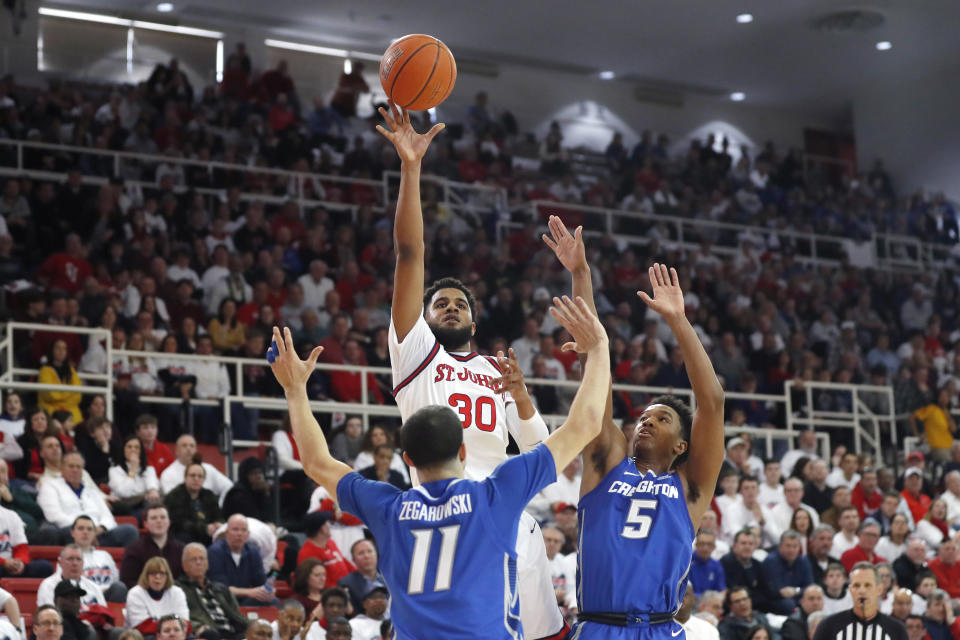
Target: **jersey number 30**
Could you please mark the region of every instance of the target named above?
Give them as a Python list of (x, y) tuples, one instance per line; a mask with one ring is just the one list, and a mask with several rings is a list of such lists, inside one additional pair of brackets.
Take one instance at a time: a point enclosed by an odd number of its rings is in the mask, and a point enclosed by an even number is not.
[(470, 396), (460, 393), (455, 393), (449, 397), (448, 404), (458, 412), (463, 428), (467, 429), (473, 424), (482, 431), (489, 432), (494, 430), (497, 421), (496, 408), (493, 398), (486, 396), (480, 396), (474, 401)]
[(658, 504), (656, 500), (638, 499), (632, 499), (625, 525), (621, 533), (622, 537), (633, 539), (643, 539), (649, 536), (653, 520), (652, 516), (641, 511), (646, 510), (650, 511), (655, 510)]
[[(415, 539), (413, 552), (411, 560), (408, 584), (408, 594), (413, 595), (423, 593), (426, 573), (434, 530), (430, 529), (419, 529), (411, 531)], [(435, 571), (434, 592), (444, 591), (450, 589), (453, 564), (456, 546), (460, 525), (450, 525), (437, 529), (441, 534), (441, 547)]]

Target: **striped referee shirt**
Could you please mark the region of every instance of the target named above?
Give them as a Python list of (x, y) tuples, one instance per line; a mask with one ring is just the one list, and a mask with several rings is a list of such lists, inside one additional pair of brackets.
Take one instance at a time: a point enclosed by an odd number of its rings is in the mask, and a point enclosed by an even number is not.
[(824, 619), (817, 626), (813, 640), (907, 640), (907, 633), (903, 624), (891, 616), (879, 613), (869, 620), (864, 620), (856, 616), (852, 609), (839, 612)]

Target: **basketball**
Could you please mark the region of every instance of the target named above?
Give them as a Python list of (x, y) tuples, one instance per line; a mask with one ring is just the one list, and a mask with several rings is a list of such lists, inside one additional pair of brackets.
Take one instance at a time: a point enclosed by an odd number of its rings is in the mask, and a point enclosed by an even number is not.
[(442, 103), (451, 93), (457, 77), (456, 64), (452, 53), (444, 43), (435, 37), (421, 34), (413, 34), (402, 37), (388, 47), (381, 60), (379, 76), (382, 86), (389, 99), (402, 109), (418, 111), (430, 109)]

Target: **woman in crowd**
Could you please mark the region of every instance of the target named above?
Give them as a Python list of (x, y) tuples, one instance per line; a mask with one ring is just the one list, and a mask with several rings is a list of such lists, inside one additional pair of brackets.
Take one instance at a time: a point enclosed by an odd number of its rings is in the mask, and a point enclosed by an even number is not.
[[(131, 378), (130, 383), (131, 389), (140, 395), (157, 395), (163, 387), (159, 378), (154, 357), (138, 356), (130, 356), (129, 363)], [(145, 335), (139, 331), (135, 331), (130, 334), (128, 345), (130, 351), (143, 351), (147, 350), (145, 343)]]
[(393, 434), (381, 425), (372, 425), (364, 436), (361, 450), (357, 455), (353, 466), (355, 471), (374, 465), (374, 452), (377, 447), (383, 445), (389, 446), (393, 452), (390, 468), (400, 473), (406, 483), (410, 482), (407, 468), (401, 457), (395, 448)]
[(185, 595), (181, 588), (175, 585), (171, 570), (166, 560), (159, 556), (148, 559), (139, 577), (138, 583), (127, 594), (125, 617), (127, 626), (136, 629), (146, 636), (156, 634), (158, 620), (165, 615), (176, 614), (185, 620), (189, 620), (189, 611)]
[(907, 537), (910, 532), (909, 527), (909, 523), (905, 514), (901, 513), (895, 513), (891, 519), (889, 534), (881, 537), (874, 551), (878, 555), (891, 561), (896, 560), (906, 549)]
[(47, 410), (37, 407), (26, 413), (26, 430), (16, 441), (20, 446), (24, 455), (14, 463), (15, 476), (18, 480), (31, 486), (38, 480), (43, 473), (44, 468), (40, 455), (40, 441), (49, 433), (55, 435), (50, 427)]
[(147, 455), (137, 435), (131, 435), (124, 440), (121, 459), (117, 459), (109, 471), (109, 485), (112, 497), (117, 499), (113, 504), (114, 513), (121, 511), (138, 514), (146, 502), (159, 500), (159, 482), (155, 469), (147, 464)]
[(213, 318), (210, 322), (207, 329), (212, 338), (214, 347), (218, 352), (228, 355), (235, 353), (244, 343), (246, 327), (237, 319), (237, 304), (232, 298), (225, 298), (220, 304), (217, 317)]
[(326, 572), (323, 562), (317, 558), (311, 557), (306, 559), (298, 565), (293, 575), (292, 588), (294, 593), (293, 597), (303, 605), (308, 616), (321, 605), (321, 597), (325, 588)]
[[(58, 339), (52, 343), (48, 353), (47, 363), (39, 370), (38, 382), (44, 384), (53, 384), (78, 386), (82, 384), (76, 370), (68, 360), (68, 347), (66, 341)], [(70, 411), (75, 423), (79, 423), (83, 418), (80, 408), (82, 394), (78, 392), (66, 391), (39, 391), (38, 396), (38, 405), (49, 413), (61, 409)]]
[(3, 406), (3, 411), (0, 415), (0, 430), (3, 434), (3, 442), (8, 439), (13, 440), (20, 436), (24, 432), (25, 422), (25, 416), (21, 397), (18, 392), (10, 390), (7, 394)]
[(942, 541), (950, 536), (950, 528), (947, 522), (947, 506), (945, 500), (938, 498), (931, 503), (929, 508), (921, 520), (917, 522), (915, 533), (925, 541), (929, 549), (936, 550), (940, 545)]
[(76, 447), (84, 457), (86, 469), (98, 484), (109, 483), (110, 469), (116, 460), (122, 459), (122, 448), (112, 441), (113, 433), (112, 423), (104, 417), (95, 417), (87, 420), (77, 430)]
[(797, 508), (794, 512), (790, 522), (789, 528), (796, 531), (800, 534), (802, 547), (801, 554), (806, 556), (808, 540), (812, 532), (812, 520), (808, 512), (802, 508)]

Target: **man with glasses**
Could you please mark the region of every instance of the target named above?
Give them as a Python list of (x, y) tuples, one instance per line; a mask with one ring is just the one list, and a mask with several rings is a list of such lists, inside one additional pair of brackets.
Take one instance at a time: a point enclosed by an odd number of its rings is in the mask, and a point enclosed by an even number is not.
[(63, 547), (59, 556), (59, 561), (60, 572), (50, 576), (41, 582), (37, 594), (37, 605), (53, 605), (55, 600), (55, 590), (62, 581), (68, 581), (85, 592), (81, 597), (81, 605), (99, 604), (106, 607), (106, 601), (102, 591), (99, 586), (84, 575), (84, 564), (83, 553), (78, 544), (70, 544)]
[(247, 620), (240, 610), (236, 599), (225, 584), (208, 579), (207, 574), (209, 565), (206, 548), (201, 543), (189, 543), (184, 549), (182, 559), (184, 573), (176, 582), (184, 592), (190, 613), (190, 621), (194, 628), (196, 636), (202, 635), (209, 640), (213, 632), (220, 638), (235, 638), (246, 628)]
[(854, 606), (829, 616), (818, 625), (812, 640), (848, 640), (852, 638), (870, 638), (888, 640), (907, 640), (907, 632), (900, 621), (879, 612), (879, 603), (882, 586), (879, 582), (876, 567), (868, 562), (860, 562), (853, 567), (849, 577), (849, 590)]
[(841, 562), (848, 572), (852, 570), (853, 566), (860, 562), (868, 562), (875, 565), (888, 561), (874, 552), (876, 546), (880, 538), (880, 525), (873, 520), (865, 520), (860, 525), (857, 531), (858, 541), (856, 546), (844, 552), (841, 556)]
[(36, 640), (61, 640), (63, 633), (63, 625), (61, 615), (58, 609), (52, 604), (46, 604), (38, 607), (34, 615), (33, 630)]

